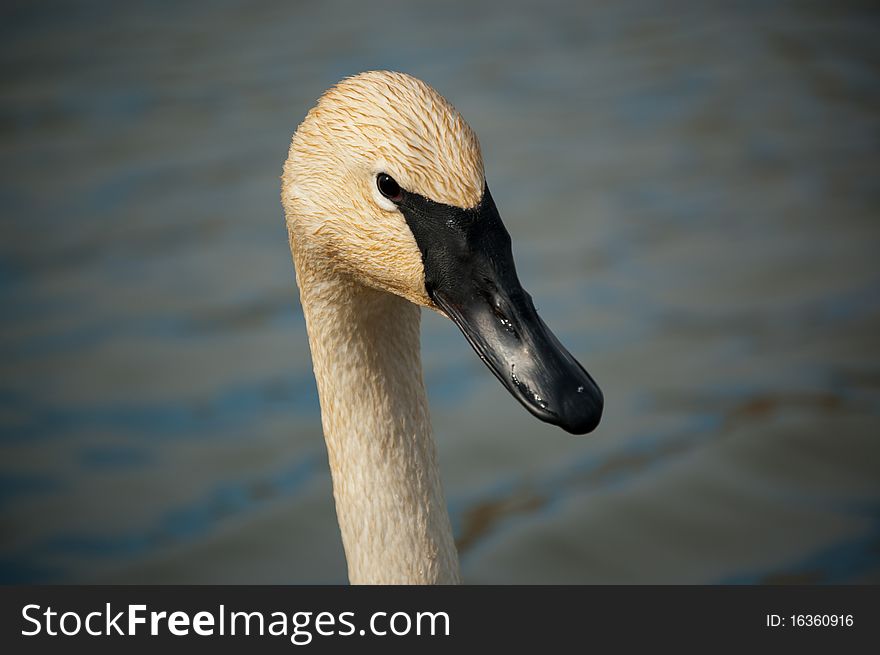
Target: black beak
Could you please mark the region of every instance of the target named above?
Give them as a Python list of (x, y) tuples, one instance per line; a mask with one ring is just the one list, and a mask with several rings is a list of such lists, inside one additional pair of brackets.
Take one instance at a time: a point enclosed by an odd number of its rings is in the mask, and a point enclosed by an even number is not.
[(603, 394), (591, 376), (563, 346), (538, 315), (530, 296), (520, 285), (513, 260), (510, 238), (487, 187), (479, 204), (469, 210), (435, 202), (417, 194), (401, 191), (397, 204), (404, 215), (422, 253), (428, 295), (458, 326), (476, 352), (508, 390), (536, 417), (574, 434), (585, 434), (597, 428), (603, 409)]

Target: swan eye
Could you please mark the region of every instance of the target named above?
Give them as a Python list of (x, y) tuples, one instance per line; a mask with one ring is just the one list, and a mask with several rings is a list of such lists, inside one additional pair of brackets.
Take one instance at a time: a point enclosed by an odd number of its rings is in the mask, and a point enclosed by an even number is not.
[(402, 198), (402, 191), (398, 183), (390, 176), (384, 173), (377, 174), (377, 186), (381, 194), (393, 202), (399, 202)]

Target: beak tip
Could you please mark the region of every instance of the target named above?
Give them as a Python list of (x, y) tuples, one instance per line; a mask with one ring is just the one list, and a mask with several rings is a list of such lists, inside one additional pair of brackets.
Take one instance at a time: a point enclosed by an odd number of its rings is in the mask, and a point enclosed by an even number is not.
[(574, 435), (584, 435), (594, 431), (601, 422), (604, 406), (604, 399), (601, 391), (596, 387), (593, 393), (585, 398), (579, 394), (567, 403), (559, 417), (558, 424), (564, 430)]
[(576, 421), (567, 422), (560, 424), (563, 429), (571, 434), (580, 436), (588, 434), (594, 431), (598, 426), (601, 420), (601, 410), (590, 414)]

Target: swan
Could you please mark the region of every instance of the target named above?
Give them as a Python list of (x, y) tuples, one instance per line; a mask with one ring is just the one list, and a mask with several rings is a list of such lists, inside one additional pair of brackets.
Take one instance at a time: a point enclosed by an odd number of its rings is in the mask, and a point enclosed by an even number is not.
[(337, 516), (352, 584), (452, 584), (460, 582), (459, 564), (440, 478), (420, 360), (420, 307), (431, 308), (455, 322), (476, 353), (514, 397), (538, 418), (578, 435), (592, 431), (600, 421), (604, 397), (591, 376), (560, 343), (537, 314), (530, 296), (521, 287), (513, 262), (510, 239), (486, 184), (480, 145), (474, 132), (452, 105), (428, 84), (399, 72), (371, 71), (346, 78), (325, 92), (296, 129), (283, 170), (281, 196), (317, 386)]

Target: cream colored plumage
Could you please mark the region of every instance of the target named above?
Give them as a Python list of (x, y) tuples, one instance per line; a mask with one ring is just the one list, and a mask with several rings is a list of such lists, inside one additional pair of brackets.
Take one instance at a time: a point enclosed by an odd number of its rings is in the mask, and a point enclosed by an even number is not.
[(459, 569), (439, 474), (421, 368), (419, 335), (420, 305), (442, 312), (455, 322), (478, 355), (513, 396), (536, 417), (574, 434), (586, 434), (599, 425), (604, 401), (601, 391), (587, 371), (562, 345), (539, 316), (517, 276), (509, 237), (485, 182), (479, 143), (469, 126), (443, 97), (419, 80), (399, 73), (369, 72), (347, 79), (325, 93), (294, 134), (282, 180), (282, 197), (318, 387), (337, 512), (352, 583), (458, 583)]
[(439, 473), (422, 375), (419, 335), (421, 306), (437, 309), (426, 293), (422, 255), (401, 214), (376, 190), (375, 175), (382, 171), (394, 177), (401, 186), (437, 201), (468, 208), (480, 201), (485, 184), (478, 138), (453, 107), (431, 87), (406, 74), (372, 71), (345, 80), (324, 94), (294, 134), (282, 180), (282, 197), (318, 387), (337, 510), (351, 583), (457, 583), (459, 568)]

